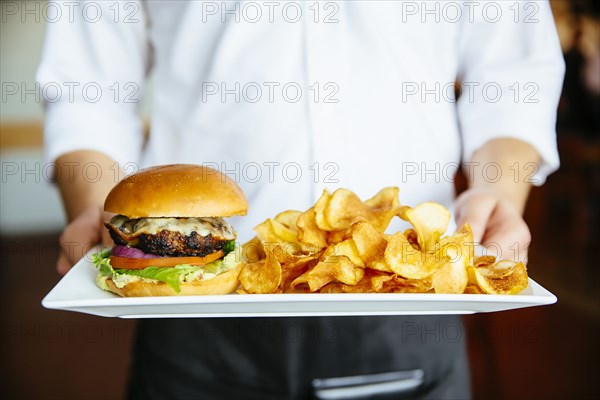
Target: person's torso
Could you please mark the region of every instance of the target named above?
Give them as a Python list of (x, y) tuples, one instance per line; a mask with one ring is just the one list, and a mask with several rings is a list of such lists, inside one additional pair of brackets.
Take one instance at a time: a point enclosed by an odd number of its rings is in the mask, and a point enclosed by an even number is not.
[(348, 2), (326, 3), (296, 2), (271, 4), (259, 2), (152, 2), (146, 3), (153, 54), (155, 84), (151, 138), (144, 159), (145, 164), (188, 162), (216, 167), (236, 180), (243, 187), (251, 205), (249, 215), (235, 223), (243, 240), (249, 238), (254, 225), (284, 209), (306, 209), (317, 199), (323, 188), (347, 187), (366, 199), (385, 186), (400, 186), (400, 202), (411, 205), (431, 199), (449, 205), (453, 195), (452, 182), (460, 156), (460, 141), (454, 105), (454, 84), (457, 72), (458, 24), (445, 21), (423, 24), (418, 16), (411, 15), (403, 2)]

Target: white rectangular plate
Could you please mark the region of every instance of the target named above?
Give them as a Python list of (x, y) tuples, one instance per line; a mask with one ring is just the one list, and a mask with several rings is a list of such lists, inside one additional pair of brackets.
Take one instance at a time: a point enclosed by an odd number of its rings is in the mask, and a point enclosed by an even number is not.
[(95, 283), (96, 269), (90, 261), (90, 257), (86, 256), (76, 264), (44, 298), (42, 304), (45, 308), (73, 311), (108, 317), (133, 318), (198, 317), (271, 317), (296, 316), (398, 315), (457, 314), (469, 314), (481, 312), (489, 312), (552, 304), (558, 300), (555, 296), (530, 278), (529, 286), (518, 295), (434, 294), (288, 294), (183, 296), (123, 298), (98, 288)]

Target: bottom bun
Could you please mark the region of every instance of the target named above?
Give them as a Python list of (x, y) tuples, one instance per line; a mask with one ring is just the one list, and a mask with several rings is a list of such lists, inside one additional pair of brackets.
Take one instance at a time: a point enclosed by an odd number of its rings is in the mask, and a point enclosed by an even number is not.
[(139, 281), (127, 284), (122, 288), (118, 288), (110, 278), (105, 281), (110, 291), (124, 297), (170, 296), (212, 295), (227, 294), (234, 292), (239, 287), (239, 282), (238, 277), (241, 270), (241, 264), (237, 267), (207, 280), (196, 280), (189, 282), (184, 282), (180, 283), (181, 291), (178, 293), (166, 283), (157, 281), (156, 283)]

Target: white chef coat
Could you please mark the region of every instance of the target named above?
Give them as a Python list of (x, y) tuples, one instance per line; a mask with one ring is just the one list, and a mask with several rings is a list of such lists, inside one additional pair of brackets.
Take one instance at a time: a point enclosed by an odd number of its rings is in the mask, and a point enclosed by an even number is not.
[[(251, 236), (252, 226), (283, 209), (305, 209), (317, 199), (323, 188), (348, 187), (366, 199), (385, 186), (400, 186), (400, 202), (411, 205), (432, 199), (450, 206), (453, 196), (452, 178), (461, 160), (469, 160), (474, 151), (494, 137), (513, 137), (532, 144), (543, 157), (538, 170), (529, 165), (501, 173), (514, 173), (517, 179), (532, 178), (538, 184), (559, 165), (555, 136), (555, 114), (565, 68), (548, 2), (405, 2), (401, 1), (273, 2), (132, 1), (122, 2), (74, 2), (52, 2), (38, 81), (47, 102), (46, 155), (49, 162), (73, 150), (92, 149), (104, 152), (124, 167), (184, 162), (215, 166), (236, 180), (243, 187), (250, 204), (249, 216), (234, 222), (243, 240)], [(139, 107), (146, 77), (152, 70), (154, 77), (150, 139), (144, 147)], [(463, 95), (455, 102), (453, 85), (456, 80), (463, 84)], [(485, 170), (489, 179), (496, 179), (498, 169), (493, 164)], [(61, 96), (54, 86), (63, 87)]]

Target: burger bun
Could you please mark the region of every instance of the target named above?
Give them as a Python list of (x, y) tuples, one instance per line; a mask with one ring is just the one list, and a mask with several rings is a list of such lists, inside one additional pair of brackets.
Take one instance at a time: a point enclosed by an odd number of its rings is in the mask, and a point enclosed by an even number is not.
[(139, 281), (131, 282), (120, 288), (116, 286), (112, 279), (108, 278), (105, 283), (110, 291), (124, 297), (172, 296), (216, 295), (233, 293), (238, 287), (239, 283), (238, 277), (241, 270), (241, 264), (235, 268), (220, 274), (210, 279), (198, 279), (193, 281), (180, 283), (181, 292), (177, 292), (166, 283), (157, 281), (155, 282)]
[(248, 204), (242, 190), (235, 181), (215, 169), (199, 165), (185, 164), (173, 164), (153, 167), (141, 170), (127, 177), (114, 186), (105, 200), (104, 211), (124, 215), (131, 219), (153, 217), (230, 217), (236, 215), (247, 215)]

